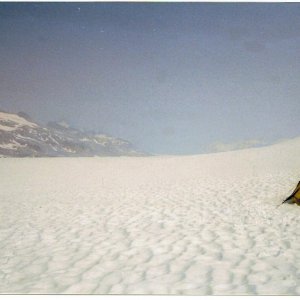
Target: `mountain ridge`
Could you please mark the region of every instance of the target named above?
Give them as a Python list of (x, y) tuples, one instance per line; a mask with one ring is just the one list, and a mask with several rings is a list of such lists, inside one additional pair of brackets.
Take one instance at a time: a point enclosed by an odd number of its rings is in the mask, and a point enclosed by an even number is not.
[(105, 134), (96, 134), (73, 128), (62, 122), (49, 122), (46, 126), (38, 124), (26, 113), (20, 112), (16, 114), (0, 110), (0, 157), (52, 157), (101, 156), (144, 156), (148, 154), (138, 150), (127, 140), (110, 136)]

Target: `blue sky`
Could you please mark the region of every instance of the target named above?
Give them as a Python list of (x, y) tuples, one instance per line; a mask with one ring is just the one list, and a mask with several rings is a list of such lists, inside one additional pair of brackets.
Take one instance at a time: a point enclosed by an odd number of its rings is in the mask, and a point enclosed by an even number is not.
[(14, 112), (24, 111), (42, 123), (65, 120), (74, 127), (103, 132), (130, 140), (139, 148), (152, 153), (163, 154), (195, 154), (209, 151), (216, 144), (250, 144), (255, 140), (265, 143), (299, 135), (300, 121), (300, 83), (300, 3), (100, 3), (0, 3), (0, 108)]

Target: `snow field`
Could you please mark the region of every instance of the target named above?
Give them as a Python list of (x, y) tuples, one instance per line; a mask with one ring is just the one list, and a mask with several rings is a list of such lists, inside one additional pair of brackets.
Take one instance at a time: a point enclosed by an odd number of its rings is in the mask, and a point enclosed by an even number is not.
[(300, 208), (292, 205), (277, 206), (293, 189), (300, 178), (299, 138), (268, 147), (223, 153), (192, 156), (182, 156), (99, 158), (27, 158), (22, 159), (0, 158), (0, 293), (137, 294), (162, 294), (223, 295), (274, 294), (289, 295), (300, 294), (300, 251), (299, 234)]

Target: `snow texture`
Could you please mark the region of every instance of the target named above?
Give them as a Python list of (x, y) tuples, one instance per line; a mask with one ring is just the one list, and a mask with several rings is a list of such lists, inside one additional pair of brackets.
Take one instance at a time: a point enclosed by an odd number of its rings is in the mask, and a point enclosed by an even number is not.
[(300, 245), (299, 241), (300, 207), (287, 204), (275, 208), (293, 189), (300, 178), (300, 138), (272, 146), (221, 153), (193, 156), (184, 156), (89, 158), (0, 158), (0, 293), (132, 294), (253, 295), (266, 295), (270, 294), (291, 295), (300, 294)]

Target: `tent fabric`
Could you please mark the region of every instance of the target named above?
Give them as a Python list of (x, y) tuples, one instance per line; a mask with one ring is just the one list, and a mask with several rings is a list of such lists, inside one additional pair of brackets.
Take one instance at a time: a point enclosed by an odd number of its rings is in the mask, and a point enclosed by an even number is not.
[(300, 205), (300, 181), (299, 181), (295, 189), (290, 196), (285, 199), (283, 203), (286, 202), (291, 204), (296, 203), (298, 205)]

